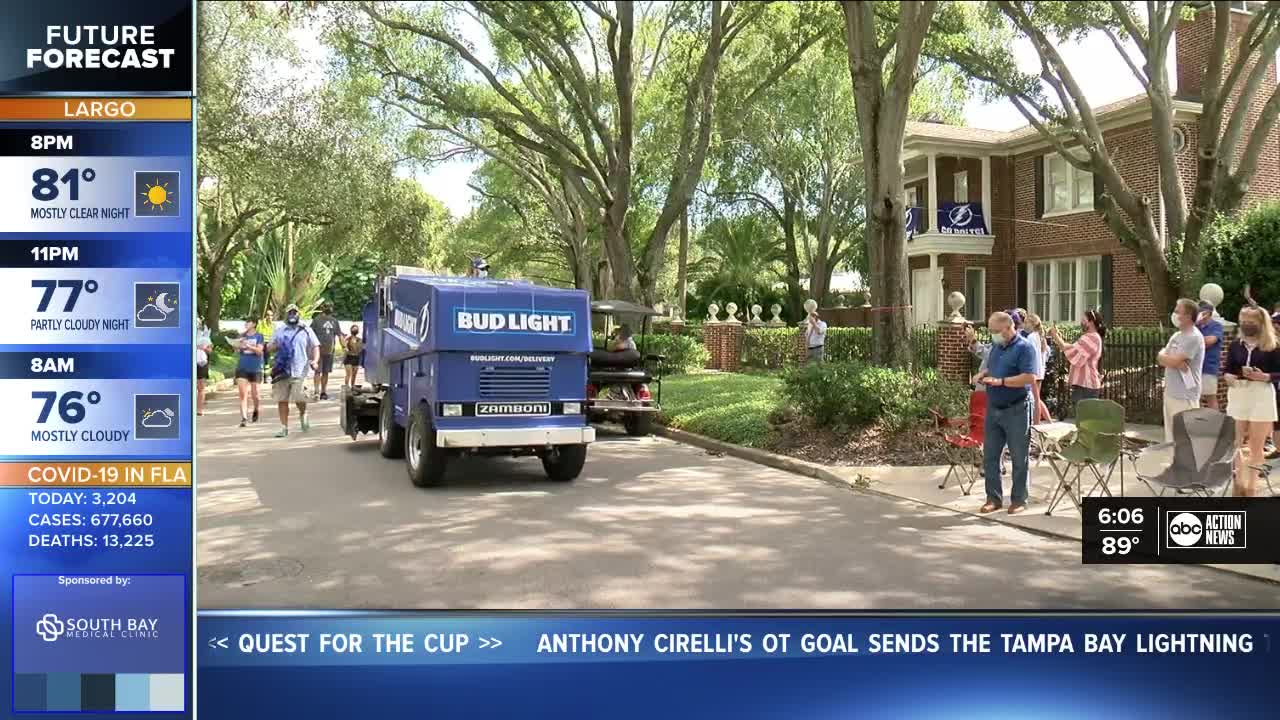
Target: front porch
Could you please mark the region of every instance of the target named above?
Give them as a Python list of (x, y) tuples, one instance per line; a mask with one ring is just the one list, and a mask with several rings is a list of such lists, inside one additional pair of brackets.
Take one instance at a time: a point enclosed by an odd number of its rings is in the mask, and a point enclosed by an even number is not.
[[(992, 157), (987, 151), (958, 149), (948, 142), (946, 146), (911, 142), (904, 152), (904, 198), (909, 258), (928, 258), (927, 267), (919, 260), (913, 260), (910, 280), (913, 323), (920, 325), (933, 323), (946, 317), (944, 277), (945, 256), (991, 256), (996, 240), (992, 224)], [(965, 292), (966, 288), (952, 288)]]

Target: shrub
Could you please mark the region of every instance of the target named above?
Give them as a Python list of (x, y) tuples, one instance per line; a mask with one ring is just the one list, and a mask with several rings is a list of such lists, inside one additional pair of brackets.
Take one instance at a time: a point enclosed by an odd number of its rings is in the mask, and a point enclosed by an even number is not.
[(1252, 296), (1270, 310), (1273, 304), (1280, 302), (1280, 274), (1275, 271), (1280, 265), (1280, 202), (1259, 206), (1247, 212), (1219, 219), (1208, 228), (1203, 267), (1204, 281), (1217, 283), (1224, 288), (1225, 298), (1218, 310), (1226, 318), (1235, 320), (1243, 303), (1243, 289), (1246, 284), (1252, 285)]
[(799, 331), (793, 328), (778, 327), (776, 328), (750, 328), (744, 332), (742, 351), (742, 362), (746, 367), (765, 369), (779, 369), (791, 363), (796, 345), (795, 335)]
[(840, 328), (828, 328), (826, 346), (824, 356), (834, 362), (869, 361), (871, 357), (871, 329), (859, 327), (844, 327)]
[(667, 374), (680, 374), (702, 369), (706, 366), (710, 358), (710, 353), (705, 347), (700, 337), (691, 337), (687, 335), (663, 334), (649, 334), (644, 341), (644, 348), (646, 352), (665, 356), (665, 360), (662, 364), (662, 373)]
[(900, 431), (928, 418), (930, 409), (935, 408), (948, 415), (958, 414), (967, 404), (968, 389), (964, 386), (947, 382), (931, 369), (916, 373), (853, 362), (834, 362), (791, 368), (783, 374), (783, 393), (787, 401), (818, 424), (855, 427), (879, 423), (891, 431)]

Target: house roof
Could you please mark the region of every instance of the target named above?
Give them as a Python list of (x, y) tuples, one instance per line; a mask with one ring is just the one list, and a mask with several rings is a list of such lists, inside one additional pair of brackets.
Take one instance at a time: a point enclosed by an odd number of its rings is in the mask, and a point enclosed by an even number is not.
[[(1029, 124), (1010, 131), (1001, 131), (945, 124), (913, 121), (907, 123), (905, 141), (953, 143), (975, 145), (999, 146), (1021, 144), (1039, 139), (1039, 131)], [(1121, 119), (1129, 111), (1138, 111), (1150, 103), (1145, 93), (1132, 96), (1093, 108), (1100, 122)], [(1198, 113), (1199, 104), (1186, 101), (1175, 101), (1175, 109)]]

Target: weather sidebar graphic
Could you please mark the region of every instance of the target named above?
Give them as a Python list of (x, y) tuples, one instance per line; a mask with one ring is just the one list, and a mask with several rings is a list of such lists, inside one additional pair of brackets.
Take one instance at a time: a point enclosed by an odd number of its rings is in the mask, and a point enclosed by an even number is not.
[[(0, 43), (0, 178), (0, 349), (0, 404), (8, 413), (0, 429), (0, 569), (0, 615), (12, 621), (0, 635), (0, 655), (10, 692), (0, 691), (0, 717), (62, 717), (64, 713), (143, 712), (190, 718), (194, 704), (193, 459), (195, 425), (196, 335), (194, 245), (194, 104), (190, 58), (194, 24), (193, 3), (172, 0), (72, 2), (44, 0), (7, 15)], [(23, 74), (5, 64), (7, 58), (48, 44), (47, 28), (69, 25), (152, 27), (150, 45), (171, 49), (187, 70), (162, 77), (146, 69)]]

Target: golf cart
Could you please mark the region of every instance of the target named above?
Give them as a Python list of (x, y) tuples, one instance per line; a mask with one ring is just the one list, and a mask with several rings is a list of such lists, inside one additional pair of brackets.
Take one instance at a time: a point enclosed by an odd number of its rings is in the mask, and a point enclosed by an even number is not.
[[(646, 342), (651, 318), (661, 314), (651, 308), (622, 300), (597, 300), (590, 303), (593, 321), (601, 317), (606, 340), (604, 348), (595, 348), (588, 359), (587, 414), (591, 422), (615, 421), (621, 423), (629, 435), (642, 436), (650, 434), (655, 417), (658, 412), (661, 392), (661, 363), (666, 359), (660, 355), (646, 353)], [(637, 321), (641, 331), (635, 339), (635, 349), (613, 350), (619, 329), (635, 327)], [(650, 384), (656, 384), (657, 396), (651, 393)]]

